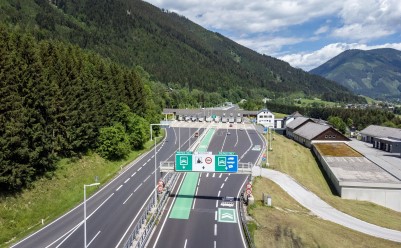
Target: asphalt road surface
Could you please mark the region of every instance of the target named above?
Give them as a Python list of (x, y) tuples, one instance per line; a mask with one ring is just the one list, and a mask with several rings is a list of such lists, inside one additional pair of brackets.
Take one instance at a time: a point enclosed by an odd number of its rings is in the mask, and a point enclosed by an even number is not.
[[(121, 247), (129, 234), (127, 230), (138, 222), (137, 217), (141, 215), (145, 202), (151, 198), (155, 189), (154, 174), (155, 155), (153, 149), (132, 163), (118, 176), (106, 185), (101, 185), (101, 188), (91, 197), (87, 199), (87, 242), (90, 247), (102, 248)], [(83, 220), (84, 218), (83, 207), (82, 203), (67, 213), (38, 231), (12, 246), (17, 248), (60, 247), (84, 247), (84, 235)], [(182, 150), (186, 150), (196, 139), (193, 135), (198, 129), (201, 134), (204, 129), (191, 128), (187, 128), (178, 132), (178, 128), (167, 128), (166, 139), (157, 146), (156, 162), (157, 168), (160, 161), (171, 160), (180, 143)], [(93, 183), (89, 181), (87, 182), (82, 182), (82, 185)], [(157, 170), (156, 175), (159, 180), (160, 174)]]
[[(179, 190), (186, 183), (177, 184), (161, 219), (148, 244), (148, 247), (192, 247), (229, 247), (233, 248), (238, 247), (246, 247), (246, 242), (244, 238), (238, 217), (239, 195), (245, 184), (248, 180), (246, 175), (241, 175), (222, 173), (205, 173), (199, 173), (199, 177), (196, 183), (196, 190), (194, 195), (182, 195), (178, 194)], [(207, 150), (216, 154), (219, 152), (234, 152), (238, 155), (240, 162), (248, 162), (255, 163), (259, 157), (261, 152), (252, 150), (253, 146), (258, 145), (263, 146), (263, 142), (261, 136), (254, 130), (239, 130), (242, 124), (234, 124), (234, 128), (229, 128), (229, 123), (226, 128), (221, 128), (216, 130)], [(193, 198), (190, 214), (188, 218), (169, 218), (175, 202), (180, 197)], [(230, 196), (234, 197), (234, 205), (231, 207), (221, 206), (223, 196)]]

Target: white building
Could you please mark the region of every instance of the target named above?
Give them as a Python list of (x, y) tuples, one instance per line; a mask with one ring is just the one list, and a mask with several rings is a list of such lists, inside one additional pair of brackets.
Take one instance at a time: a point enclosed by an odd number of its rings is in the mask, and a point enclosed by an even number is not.
[(257, 123), (262, 125), (266, 127), (270, 127), (274, 128), (275, 119), (274, 118), (274, 114), (267, 109), (263, 109), (257, 113)]

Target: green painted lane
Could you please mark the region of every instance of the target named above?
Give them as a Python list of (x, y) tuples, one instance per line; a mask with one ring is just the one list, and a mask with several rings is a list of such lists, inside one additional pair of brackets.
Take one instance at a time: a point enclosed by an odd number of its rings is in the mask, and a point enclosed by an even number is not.
[[(183, 183), (177, 196), (174, 205), (170, 214), (169, 218), (180, 219), (189, 219), (190, 212), (192, 205), (197, 184), (200, 173), (198, 172), (190, 172), (186, 174)], [(202, 140), (197, 150), (199, 152), (206, 152), (210, 142), (215, 132), (215, 129), (209, 129), (207, 133)]]
[(194, 196), (197, 183), (199, 177), (199, 173), (197, 172), (193, 172), (189, 173), (186, 173), (186, 175), (183, 183), (175, 202), (172, 210), (169, 217), (171, 218), (178, 219), (189, 219), (190, 212)]

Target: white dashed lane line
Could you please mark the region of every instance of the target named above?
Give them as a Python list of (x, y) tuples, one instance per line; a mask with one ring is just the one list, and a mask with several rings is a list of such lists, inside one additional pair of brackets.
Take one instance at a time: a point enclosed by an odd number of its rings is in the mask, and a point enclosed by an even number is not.
[(141, 166), (137, 171), (139, 172), (142, 168)]
[(224, 186), (224, 182), (221, 186), (222, 189)]
[(214, 224), (214, 236), (217, 236), (217, 224)]
[(226, 182), (228, 178), (227, 176), (224, 181)]
[(142, 185), (142, 183), (139, 185), (138, 186), (134, 191), (135, 193)]
[(124, 185), (120, 185), (116, 190), (117, 191)]
[(133, 177), (134, 177), (137, 172), (135, 172), (130, 176)]
[(129, 178), (125, 180), (124, 183), (126, 183), (131, 179)]
[(221, 191), (218, 192), (218, 197), (220, 197)]
[(133, 194), (132, 192), (127, 199), (123, 202), (123, 205), (128, 201)]
[(149, 179), (150, 175), (143, 181), (144, 182), (145, 182)]

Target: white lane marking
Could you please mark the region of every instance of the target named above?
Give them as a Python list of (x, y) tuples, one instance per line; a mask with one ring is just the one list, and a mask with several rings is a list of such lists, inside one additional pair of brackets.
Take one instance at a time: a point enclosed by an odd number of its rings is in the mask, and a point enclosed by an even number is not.
[(202, 177), (203, 173), (200, 173), (200, 179)]
[[(147, 162), (150, 162), (151, 158), (149, 159), (148, 160)], [(154, 156), (153, 154), (152, 159)]]
[[(125, 174), (126, 171), (134, 166), (140, 162), (144, 157), (150, 153), (151, 152), (147, 152), (142, 154), (142, 153), (138, 154), (141, 155), (127, 166), (125, 168), (126, 170), (122, 173), (118, 175), (102, 187), (96, 192), (87, 199), (87, 201), (88, 201), (93, 198), (105, 189), (107, 188), (114, 182), (118, 179)], [(17, 243), (10, 247), (14, 247), (18, 245), (37, 234), (45, 229), (49, 228), (49, 227), (74, 211), (78, 208), (82, 207), (83, 203), (80, 203), (80, 204), (76, 206), (72, 209), (42, 228), (21, 240)], [(52, 245), (57, 242), (65, 236), (70, 232), (74, 232), (74, 230), (75, 226), (68, 231), (58, 238), (58, 239), (48, 246), (46, 248)], [(163, 142), (164, 143), (160, 143), (156, 146), (163, 146), (165, 141), (166, 140), (168, 136), (168, 132), (167, 131)], [(110, 197), (105, 200), (95, 211), (99, 209), (99, 207), (109, 199), (115, 193), (112, 193)], [(80, 226), (83, 222), (80, 223), (76, 226)], [(174, 155), (174, 153), (172, 153), (172, 154), (168, 159)]]
[(217, 224), (214, 224), (214, 236), (217, 236)]
[(214, 241), (214, 248), (216, 248), (216, 241)]
[[(166, 217), (168, 217), (175, 202), (176, 198), (175, 196), (170, 206), (166, 216), (161, 227), (159, 232), (154, 243), (154, 244), (153, 248), (155, 248), (157, 244), (160, 237), (161, 233), (163, 230), (165, 224), (168, 218)], [(177, 189), (177, 192), (179, 192), (179, 190), (181, 187), (185, 178), (185, 174)], [(119, 246), (115, 247), (117, 248)], [(127, 231), (128, 233), (128, 230)]]
[(124, 183), (126, 183), (131, 179), (129, 178), (125, 180)]
[(209, 175), (209, 173), (207, 173), (206, 176), (207, 178)]
[(222, 189), (224, 186), (224, 182), (221, 186)]
[(150, 198), (154, 196), (154, 194), (150, 194), (148, 198), (144, 201), (144, 203), (141, 208), (138, 212), (136, 216), (134, 218), (131, 223), (126, 230), (117, 244), (115, 248), (118, 248), (126, 235), (127, 235), (128, 231), (132, 229), (131, 228), (134, 223), (139, 215), (140, 214), (142, 214), (142, 211), (147, 204)]
[(142, 186), (142, 182), (141, 185), (140, 183), (134, 191), (135, 192)]
[(184, 244), (184, 248), (186, 248), (187, 243), (187, 239), (186, 239)]
[(120, 185), (116, 190), (117, 191), (124, 185)]
[(93, 241), (100, 233), (102, 231), (98, 231), (98, 232), (93, 238), (87, 245), (88, 248), (89, 246)]
[(197, 186), (199, 186), (200, 182), (200, 178), (199, 178)]
[(218, 198), (220, 195), (221, 191), (218, 192)]
[(137, 172), (136, 172), (132, 174), (131, 177), (134, 177)]
[(123, 205), (128, 201), (133, 194), (132, 192), (127, 199), (123, 202)]
[[(83, 221), (82, 221), (74, 227), (69, 231), (67, 232), (59, 238), (57, 239), (52, 243), (46, 247), (46, 248), (50, 247), (61, 239), (70, 232), (72, 232), (57, 246), (59, 246), (63, 243), (83, 224)], [(98, 209), (114, 195), (114, 193), (112, 193), (109, 197), (102, 202), (88, 217), (87, 215), (87, 219), (89, 219)]]
[(142, 168), (141, 166), (137, 171), (139, 172)]
[(215, 211), (215, 222), (217, 219), (217, 211)]
[(213, 173), (212, 177), (214, 178), (215, 177), (215, 173)]
[[(66, 236), (64, 240), (57, 245), (56, 248), (60, 247), (75, 231), (76, 230), (82, 225), (83, 221), (81, 222), (75, 227), (74, 227), (75, 229), (71, 231), (71, 233), (67, 236)], [(46, 247), (47, 248), (51, 246), (53, 246), (51, 245), (58, 241), (59, 240), (57, 240), (53, 242), (53, 243)]]
[(222, 176), (222, 173), (220, 173), (219, 178), (223, 177)]
[(149, 176), (142, 182), (146, 182), (150, 177), (150, 174)]
[[(248, 178), (249, 177), (246, 177), (237, 194), (237, 198), (239, 198), (241, 190), (242, 190)], [(247, 246), (246, 243), (244, 236), (242, 231), (241, 231), (240, 232), (242, 239), (243, 243), (243, 247), (246, 247)], [(237, 214), (239, 211), (239, 204), (236, 203), (238, 202), (235, 202)], [(238, 227), (240, 231), (242, 227), (240, 223), (238, 223), (242, 221), (237, 221)]]
[(225, 183), (227, 181), (228, 177), (226, 177), (224, 181)]
[[(194, 209), (196, 201), (196, 196), (194, 199), (194, 200), (193, 204), (192, 209)], [(195, 196), (197, 195), (198, 193), (199, 186), (198, 188), (197, 186)]]
[(216, 200), (216, 209), (218, 206), (218, 200)]
[(113, 192), (112, 194), (99, 205), (87, 218), (88, 220), (101, 206), (111, 198), (114, 194)]
[(146, 165), (148, 163), (146, 162), (145, 162), (142, 167)]

